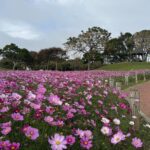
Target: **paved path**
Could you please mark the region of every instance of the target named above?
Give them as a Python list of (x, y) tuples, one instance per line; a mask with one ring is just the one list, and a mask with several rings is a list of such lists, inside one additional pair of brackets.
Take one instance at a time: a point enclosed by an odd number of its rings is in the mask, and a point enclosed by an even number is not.
[(140, 108), (143, 113), (150, 119), (150, 81), (140, 84), (134, 86), (129, 88), (128, 90), (127, 88), (127, 91), (130, 91), (130, 89), (135, 88), (139, 90), (140, 94)]

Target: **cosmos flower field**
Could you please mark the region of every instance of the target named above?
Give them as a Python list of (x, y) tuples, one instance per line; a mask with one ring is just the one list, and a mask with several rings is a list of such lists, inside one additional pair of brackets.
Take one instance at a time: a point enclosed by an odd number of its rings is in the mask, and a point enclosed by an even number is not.
[[(126, 99), (126, 94), (111, 87), (103, 81), (110, 77), (125, 77), (126, 72), (91, 71), (73, 72), (37, 71), (1, 71), (0, 74), (0, 150), (61, 150), (65, 149), (72, 150), (126, 150), (143, 149), (148, 150), (148, 146), (150, 143), (150, 126), (143, 121), (141, 122), (139, 131), (135, 130), (135, 124), (136, 116), (132, 116), (130, 107)], [(135, 72), (130, 72), (131, 77)]]

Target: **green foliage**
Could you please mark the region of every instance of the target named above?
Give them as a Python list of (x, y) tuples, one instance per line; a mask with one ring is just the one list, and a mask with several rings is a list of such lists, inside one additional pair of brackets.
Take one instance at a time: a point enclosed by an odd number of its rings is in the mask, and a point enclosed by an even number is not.
[[(72, 51), (79, 54), (83, 54), (84, 59), (83, 57), (84, 62), (89, 62), (87, 63), (89, 64), (94, 61), (102, 61), (102, 57), (101, 55), (104, 51), (105, 45), (107, 41), (108, 41), (110, 37), (110, 33), (106, 30), (99, 27), (91, 27), (93, 28), (89, 28), (86, 32), (82, 31), (80, 32), (82, 33), (77, 36), (79, 37), (70, 37), (66, 43), (65, 42), (65, 46), (68, 51)], [(89, 68), (90, 67), (88, 64), (88, 70)], [(98, 59), (100, 60), (97, 60)]]
[(138, 70), (142, 69), (140, 70), (145, 69), (150, 69), (150, 63), (142, 62), (134, 62), (130, 63), (126, 62), (127, 63), (119, 63), (107, 65), (105, 65), (99, 69), (106, 70), (117, 70), (115, 71), (120, 70)]
[(106, 43), (105, 50), (105, 52), (104, 52), (107, 57), (108, 58), (110, 62), (122, 62), (128, 60), (126, 61), (131, 61), (131, 53), (133, 49), (134, 45), (133, 39), (132, 38), (132, 34), (127, 32), (128, 33), (122, 34), (121, 32), (121, 34), (118, 38), (114, 38), (110, 40)]
[(20, 48), (16, 45), (12, 43), (8, 45), (7, 45), (2, 49), (1, 49), (0, 53), (3, 58), (8, 60), (12, 62), (13, 66), (13, 68), (14, 70), (19, 63), (23, 63), (27, 65), (31, 64), (32, 62), (32, 58), (28, 50), (24, 48), (20, 49), (22, 48)]
[(86, 63), (88, 63), (89, 60), (92, 64), (93, 63), (97, 61), (98, 62), (99, 60), (102, 64), (103, 61), (102, 54), (101, 54), (97, 51), (90, 51), (86, 53), (83, 55), (83, 56), (82, 60)]
[(6, 59), (2, 59), (1, 61), (0, 59), (0, 68), (11, 69), (13, 66), (12, 62), (10, 60)]

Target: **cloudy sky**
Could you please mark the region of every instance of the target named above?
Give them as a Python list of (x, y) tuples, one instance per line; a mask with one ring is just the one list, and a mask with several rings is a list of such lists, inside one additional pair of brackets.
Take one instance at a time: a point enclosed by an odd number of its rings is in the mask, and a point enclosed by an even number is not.
[(62, 47), (64, 42), (71, 36), (77, 36), (81, 30), (85, 30), (89, 27), (95, 26), (99, 26), (106, 29), (112, 33), (112, 37), (118, 36), (120, 32), (125, 32), (127, 31), (133, 33), (145, 29), (150, 29), (150, 17), (149, 19), (150, 11), (149, 7), (150, 5), (150, 0), (0, 0), (0, 48), (7, 44), (12, 43), (16, 43), (18, 46), (28, 48), (29, 50), (33, 50), (37, 51), (43, 48), (58, 46)]

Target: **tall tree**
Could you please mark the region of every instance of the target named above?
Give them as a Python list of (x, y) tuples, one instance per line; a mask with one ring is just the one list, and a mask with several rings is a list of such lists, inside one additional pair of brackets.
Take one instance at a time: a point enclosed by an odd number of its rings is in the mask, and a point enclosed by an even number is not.
[[(111, 34), (106, 30), (99, 27), (91, 27), (93, 28), (89, 28), (86, 32), (82, 31), (80, 32), (82, 33), (77, 36), (79, 37), (70, 37), (65, 44), (64, 43), (66, 49), (68, 50), (66, 51), (74, 51), (75, 54), (78, 53), (82, 55), (88, 52), (95, 51), (99, 52), (100, 54), (104, 52), (105, 45), (107, 41), (108, 41)], [(90, 69), (90, 58), (88, 61), (88, 69)]]
[(13, 65), (13, 70), (15, 69), (18, 63), (22, 63), (29, 64), (32, 60), (28, 50), (24, 48), (22, 49), (20, 48), (16, 45), (12, 43), (8, 45), (6, 45), (3, 49), (2, 48), (0, 53), (2, 57), (7, 59), (11, 61), (12, 61)]
[(105, 51), (105, 55), (108, 56), (109, 56), (110, 61), (113, 62), (126, 61), (130, 61), (131, 59), (131, 53), (133, 49), (134, 45), (133, 38), (132, 39), (132, 34), (127, 32), (128, 33), (121, 33), (119, 37), (117, 38), (110, 39), (106, 44)]
[(139, 50), (144, 53), (145, 53), (143, 60), (146, 60), (147, 56), (150, 51), (150, 30), (143, 30), (139, 32), (137, 32), (133, 35), (133, 39), (135, 44), (135, 50)]
[(109, 60), (109, 61), (114, 62), (124, 61), (125, 57), (125, 52), (124, 54), (125, 50), (125, 46), (123, 44), (122, 40), (117, 38), (114, 38), (110, 40), (106, 43), (105, 52), (105, 54)]
[(38, 54), (38, 61), (42, 64), (46, 64), (48, 68), (48, 66), (50, 61), (54, 61), (56, 65), (56, 71), (57, 69), (57, 62), (60, 61), (65, 60), (66, 58), (66, 51), (62, 50), (64, 49), (54, 47), (53, 48), (49, 48), (40, 50), (40, 52)]
[(124, 53), (126, 54), (127, 58), (125, 58), (129, 61), (133, 60), (132, 59), (131, 54), (133, 50), (134, 46), (133, 35), (131, 33), (127, 32), (123, 34), (122, 32), (119, 37), (119, 38), (122, 42), (124, 46), (125, 49), (122, 49), (126, 51)]

